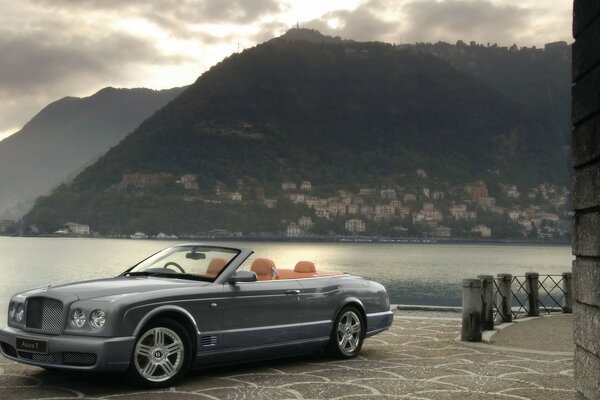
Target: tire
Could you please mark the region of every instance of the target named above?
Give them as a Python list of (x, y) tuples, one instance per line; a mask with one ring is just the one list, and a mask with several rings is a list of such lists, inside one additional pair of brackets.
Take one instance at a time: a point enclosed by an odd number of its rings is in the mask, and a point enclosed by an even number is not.
[(346, 306), (338, 314), (335, 320), (332, 330), (329, 342), (326, 349), (331, 356), (338, 358), (347, 359), (352, 358), (358, 355), (362, 347), (365, 336), (365, 324), (360, 311), (355, 306)]
[(187, 372), (192, 362), (192, 344), (189, 334), (183, 326), (174, 320), (162, 318), (152, 321), (136, 339), (127, 375), (129, 381), (137, 387), (150, 388), (161, 388), (171, 386)]

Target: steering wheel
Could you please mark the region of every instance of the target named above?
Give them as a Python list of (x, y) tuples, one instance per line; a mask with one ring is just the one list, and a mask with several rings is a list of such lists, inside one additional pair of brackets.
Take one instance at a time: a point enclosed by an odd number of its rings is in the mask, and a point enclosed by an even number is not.
[(168, 269), (169, 266), (173, 266), (177, 268), (181, 273), (186, 273), (186, 272), (178, 263), (174, 262), (170, 261), (172, 262), (167, 262), (163, 267), (164, 269)]

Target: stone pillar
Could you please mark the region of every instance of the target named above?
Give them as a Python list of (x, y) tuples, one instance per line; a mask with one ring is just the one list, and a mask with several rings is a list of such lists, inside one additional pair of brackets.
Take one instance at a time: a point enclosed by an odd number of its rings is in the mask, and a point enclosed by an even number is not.
[(494, 326), (494, 321), (493, 310), (494, 308), (493, 299), (494, 279), (492, 275), (478, 275), (478, 277), (481, 281), (482, 285), (481, 289), (482, 305), (481, 315), (482, 327), (483, 330), (493, 330)]
[(573, 56), (572, 121), (574, 126), (572, 133), (572, 164), (574, 168), (573, 193), (574, 212), (573, 239), (573, 253), (576, 257), (573, 273), (573, 308), (576, 315), (574, 319), (574, 337), (576, 346), (574, 363), (575, 385), (578, 399), (600, 399), (600, 225), (600, 0), (575, 0), (573, 18)]
[(573, 307), (573, 302), (572, 279), (572, 272), (566, 272), (562, 274), (562, 288), (564, 292), (563, 303), (562, 305), (564, 313), (572, 313)]
[(482, 339), (481, 316), (482, 303), (481, 292), (481, 281), (478, 279), (463, 279), (462, 309), (462, 318), (461, 341), (467, 341), (480, 342)]
[(502, 322), (512, 322), (512, 293), (511, 289), (512, 279), (512, 274), (498, 274), (496, 280), (498, 288), (496, 302), (497, 310)]
[(525, 274), (526, 284), (526, 290), (528, 294), (528, 300), (527, 298), (528, 306), (528, 316), (539, 316), (539, 273), (533, 272), (529, 272)]

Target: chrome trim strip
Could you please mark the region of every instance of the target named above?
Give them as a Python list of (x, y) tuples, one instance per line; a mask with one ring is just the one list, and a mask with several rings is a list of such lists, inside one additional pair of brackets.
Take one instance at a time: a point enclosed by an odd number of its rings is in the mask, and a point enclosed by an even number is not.
[(219, 331), (203, 332), (202, 335), (210, 335), (228, 333), (233, 333), (251, 331), (278, 329), (296, 327), (300, 327), (332, 323), (332, 320), (320, 320), (322, 321), (317, 321), (298, 323), (291, 324), (273, 325), (263, 326), (248, 328), (244, 328), (225, 330)]
[[(195, 320), (191, 313), (185, 309), (177, 306), (162, 306), (156, 308), (152, 310), (147, 314), (143, 317), (136, 327), (132, 336), (137, 337), (144, 325), (153, 317), (157, 314), (164, 311), (172, 311), (181, 313), (185, 315), (192, 323), (197, 334), (200, 335), (201, 333)], [(123, 317), (126, 318), (128, 312), (126, 312)], [(128, 311), (135, 309), (133, 308)]]
[(297, 340), (293, 341), (283, 342), (279, 342), (265, 345), (245, 347), (232, 349), (218, 349), (207, 351), (197, 352), (195, 357), (204, 357), (216, 354), (223, 354), (265, 349), (269, 348), (287, 346), (297, 344), (312, 343), (321, 342), (323, 343), (328, 341), (331, 339), (328, 337), (320, 337), (318, 338)]
[(252, 282), (237, 282), (236, 285), (242, 284), (255, 283), (263, 283), (280, 282), (284, 281), (286, 282), (290, 281), (309, 280), (317, 279), (332, 278), (342, 278), (353, 277), (355, 276), (348, 273), (343, 273), (336, 275), (331, 275), (311, 277), (286, 278), (282, 278), (266, 280), (259, 280)]
[(383, 311), (385, 312), (371, 313), (366, 314), (368, 318), (369, 317), (373, 317), (387, 315), (393, 314), (393, 311)]

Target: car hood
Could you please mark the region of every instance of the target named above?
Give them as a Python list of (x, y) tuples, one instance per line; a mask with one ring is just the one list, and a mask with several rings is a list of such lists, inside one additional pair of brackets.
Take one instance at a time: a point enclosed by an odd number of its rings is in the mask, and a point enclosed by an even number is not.
[(25, 296), (45, 296), (59, 298), (69, 297), (75, 299), (81, 300), (98, 299), (164, 290), (202, 287), (210, 284), (210, 282), (186, 280), (182, 279), (147, 277), (114, 277), (116, 278), (101, 279), (65, 284), (37, 289), (23, 293)]

